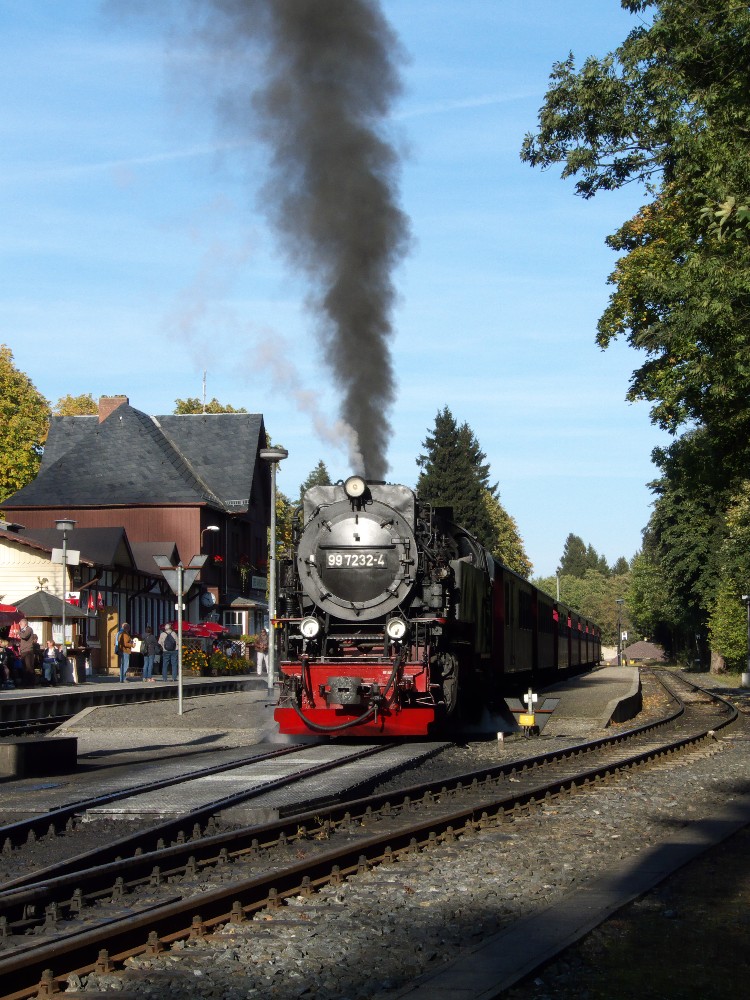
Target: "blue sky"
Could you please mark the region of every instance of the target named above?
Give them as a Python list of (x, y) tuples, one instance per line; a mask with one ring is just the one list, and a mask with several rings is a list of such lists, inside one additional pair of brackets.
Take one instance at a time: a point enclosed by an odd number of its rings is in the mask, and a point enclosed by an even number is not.
[[(256, 199), (265, 178), (263, 147), (219, 131), (213, 115), (206, 57), (169, 35), (156, 17), (118, 17), (96, 0), (0, 0), (0, 340), (51, 403), (67, 393), (126, 393), (134, 406), (153, 414), (173, 412), (174, 399), (200, 395), (207, 370), (207, 395), (264, 415), (273, 439), (291, 452), (279, 473), (279, 487), (291, 494), (322, 457), (334, 479), (350, 474), (345, 450), (328, 441), (324, 425), (334, 424), (339, 405), (305, 306), (307, 284), (283, 258)], [(532, 170), (518, 159), (523, 135), (534, 128), (552, 64), (572, 50), (578, 59), (612, 50), (636, 22), (613, 0), (386, 0), (382, 7), (408, 55), (392, 129), (403, 155), (400, 200), (411, 221), (413, 247), (394, 275), (399, 297), (394, 316), (393, 358), (399, 381), (389, 453), (389, 480), (414, 485), (423, 441), (443, 405), (470, 425), (486, 454), (504, 506), (515, 519), (537, 574), (553, 573), (570, 531), (612, 560), (635, 553), (649, 515), (652, 448), (666, 439), (649, 422), (647, 405), (624, 402), (630, 375), (641, 359), (622, 343), (602, 352), (595, 344), (595, 324), (606, 304), (615, 258), (603, 239), (638, 208), (643, 196), (636, 188), (582, 202), (557, 173)]]

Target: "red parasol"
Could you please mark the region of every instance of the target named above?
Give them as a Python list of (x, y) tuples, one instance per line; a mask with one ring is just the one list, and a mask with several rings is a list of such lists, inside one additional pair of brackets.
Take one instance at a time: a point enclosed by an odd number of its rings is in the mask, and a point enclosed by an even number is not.
[(201, 622), (199, 627), (206, 630), (213, 635), (223, 634), (229, 631), (228, 629), (216, 622), (207, 621), (205, 622)]
[[(195, 635), (195, 630), (199, 627), (192, 623), (183, 620), (182, 629), (183, 636), (187, 637), (191, 637)], [(176, 633), (178, 630), (178, 622), (174, 621), (169, 623), (172, 629)]]
[(20, 611), (14, 606), (0, 603), (0, 626), (11, 625), (15, 623), (24, 617), (24, 613)]

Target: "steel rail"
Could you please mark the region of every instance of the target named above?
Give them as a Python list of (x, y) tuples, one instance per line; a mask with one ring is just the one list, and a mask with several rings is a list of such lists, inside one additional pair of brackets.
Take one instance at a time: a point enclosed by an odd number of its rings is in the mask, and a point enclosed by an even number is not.
[(205, 777), (294, 753), (307, 749), (302, 746), (289, 746), (227, 762), (180, 773), (169, 778), (158, 779), (88, 798), (74, 801), (49, 811), (37, 817), (33, 817), (0, 827), (0, 840), (4, 845), (7, 840), (13, 847), (22, 844), (30, 835), (41, 837), (64, 828), (76, 816), (88, 810), (137, 795), (170, 787), (200, 778)]
[[(236, 837), (235, 831), (213, 838), (204, 836), (199, 827), (201, 822), (206, 822), (211, 830), (215, 815), (223, 810), (273, 791), (383, 752), (391, 748), (391, 744), (381, 744), (354, 751), (346, 757), (320, 763), (223, 797), (173, 819), (152, 826), (147, 830), (125, 836), (93, 850), (74, 856), (47, 868), (5, 882), (4, 888), (0, 895), (0, 916), (7, 916), (5, 909), (7, 903), (19, 898), (15, 890), (42, 883), (47, 887), (67, 875), (127, 864), (129, 859), (135, 865), (142, 859), (170, 850), (164, 843), (170, 838), (175, 838), (177, 843), (172, 850), (184, 852), (183, 844), (201, 838), (209, 843), (216, 839), (233, 842)], [(277, 754), (258, 757), (244, 763), (264, 762)], [(122, 860), (122, 854), (128, 850), (133, 852), (133, 858)], [(191, 774), (187, 780), (197, 775)]]

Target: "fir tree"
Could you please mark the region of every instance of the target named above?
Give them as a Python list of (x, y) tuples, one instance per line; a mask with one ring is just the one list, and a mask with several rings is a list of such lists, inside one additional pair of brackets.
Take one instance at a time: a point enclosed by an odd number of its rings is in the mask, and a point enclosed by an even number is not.
[(447, 406), (436, 415), (435, 427), (422, 444), (427, 451), (416, 460), (421, 470), (417, 485), (417, 491), (421, 499), (430, 501), (434, 506), (447, 506), (453, 509), (454, 520), (472, 534), (500, 560), (524, 577), (528, 577), (532, 569), (515, 521), (500, 504), (497, 485), (489, 485), (490, 467), (476, 437), (466, 422), (459, 426)]
[(434, 427), (422, 444), (426, 451), (416, 461), (421, 471), (417, 483), (417, 491), (421, 499), (429, 501), (434, 506), (447, 506), (453, 509), (454, 520), (491, 549), (493, 540), (493, 528), (491, 516), (484, 499), (484, 491), (488, 491), (494, 498), (497, 487), (489, 485), (489, 468), (485, 461), (485, 456), (468, 424), (458, 425), (448, 406), (437, 413)]
[(304, 495), (307, 490), (314, 486), (323, 486), (332, 485), (330, 477), (326, 466), (323, 460), (321, 459), (300, 486), (300, 498)]

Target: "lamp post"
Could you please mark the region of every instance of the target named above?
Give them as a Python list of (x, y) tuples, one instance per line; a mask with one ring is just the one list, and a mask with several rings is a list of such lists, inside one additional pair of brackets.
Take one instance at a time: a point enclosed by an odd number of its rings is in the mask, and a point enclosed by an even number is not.
[(63, 581), (62, 592), (63, 603), (62, 608), (62, 643), (63, 653), (67, 659), (66, 628), (66, 603), (67, 581), (67, 532), (73, 530), (77, 522), (71, 519), (60, 519), (55, 521), (57, 529), (61, 531), (63, 536), (62, 553), (62, 577)]
[(203, 544), (203, 535), (207, 532), (216, 532), (220, 531), (220, 527), (217, 525), (209, 525), (201, 530), (200, 537), (200, 547), (202, 550)]
[(744, 688), (750, 688), (750, 595), (742, 595), (742, 599), (745, 603), (747, 608), (747, 629), (748, 649), (747, 668), (746, 672), (743, 672), (741, 678), (741, 686)]
[[(200, 550), (202, 553), (204, 533), (208, 532), (215, 533), (221, 530), (219, 526), (214, 524), (211, 524), (202, 529), (200, 533)], [(221, 583), (221, 572), (226, 573), (225, 563), (223, 569), (220, 573), (220, 585)], [(219, 592), (219, 600), (222, 598)], [(223, 590), (227, 590), (225, 586)]]
[(624, 599), (616, 599), (618, 617), (618, 621), (617, 625), (618, 629), (617, 638), (617, 665), (622, 666), (622, 654), (621, 643), (622, 639), (621, 622), (621, 617), (622, 607), (624, 603)]
[(260, 450), (259, 454), (261, 459), (270, 463), (271, 469), (271, 511), (270, 534), (269, 573), (269, 637), (268, 660), (268, 689), (270, 694), (274, 686), (276, 666), (276, 636), (275, 629), (276, 607), (276, 471), (278, 463), (288, 456), (288, 450), (282, 447), (268, 447)]

